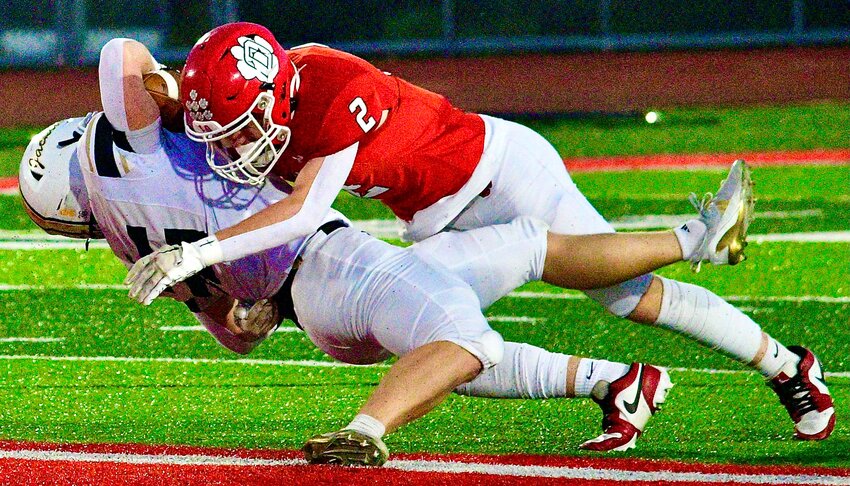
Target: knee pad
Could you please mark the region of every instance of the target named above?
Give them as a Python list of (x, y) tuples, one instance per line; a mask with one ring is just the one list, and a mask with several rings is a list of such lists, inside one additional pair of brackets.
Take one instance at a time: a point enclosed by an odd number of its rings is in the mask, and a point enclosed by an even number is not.
[(479, 339), (480, 348), (481, 354), (490, 362), (484, 364), (484, 368), (488, 368), (497, 365), (503, 360), (505, 344), (501, 335), (497, 332), (493, 330), (487, 330)]
[(637, 306), (640, 300), (647, 291), (652, 281), (652, 274), (646, 274), (634, 279), (607, 288), (588, 290), (584, 292), (589, 297), (603, 305), (609, 312), (619, 317), (625, 317), (632, 313)]

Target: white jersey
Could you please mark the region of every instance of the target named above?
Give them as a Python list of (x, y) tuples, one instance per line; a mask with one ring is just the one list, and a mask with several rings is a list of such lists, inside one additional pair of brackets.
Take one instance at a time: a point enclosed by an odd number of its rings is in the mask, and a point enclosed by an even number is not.
[[(132, 149), (123, 132), (116, 130), (101, 112), (93, 117), (81, 139), (77, 153), (81, 170), (90, 197), (93, 214), (112, 250), (128, 266), (161, 246), (200, 239), (235, 224), (286, 196), (285, 192), (267, 184), (261, 188), (235, 184), (220, 178), (211, 171), (204, 158), (205, 146), (190, 140), (184, 135), (161, 130), (158, 123), (150, 127), (158, 131), (159, 148), (150, 153), (139, 154)], [(187, 302), (194, 311), (203, 300), (223, 291), (239, 300), (251, 302), (272, 296), (280, 289), (304, 243), (303, 237), (267, 251), (206, 269), (186, 282), (194, 300)], [(328, 219), (344, 219), (340, 214), (332, 211)]]

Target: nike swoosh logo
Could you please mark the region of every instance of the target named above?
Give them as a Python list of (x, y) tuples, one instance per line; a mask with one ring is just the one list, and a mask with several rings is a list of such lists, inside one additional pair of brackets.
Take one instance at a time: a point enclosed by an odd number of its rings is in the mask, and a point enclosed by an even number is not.
[(590, 368), (586, 375), (586, 379), (589, 380), (591, 379), (593, 372), (594, 367), (594, 363), (593, 362), (590, 364)]
[(815, 376), (815, 379), (819, 380), (825, 387), (826, 385), (825, 378), (822, 368), (818, 370), (819, 372), (819, 374)]
[(637, 392), (634, 401), (630, 403), (624, 401), (624, 407), (626, 411), (630, 414), (634, 414), (638, 407), (640, 400), (642, 392), (642, 380), (644, 373), (645, 367), (641, 364), (641, 369), (638, 378), (637, 377), (638, 383)]
[(778, 357), (779, 350), (778, 347), (778, 343), (775, 342), (775, 349), (774, 358)]

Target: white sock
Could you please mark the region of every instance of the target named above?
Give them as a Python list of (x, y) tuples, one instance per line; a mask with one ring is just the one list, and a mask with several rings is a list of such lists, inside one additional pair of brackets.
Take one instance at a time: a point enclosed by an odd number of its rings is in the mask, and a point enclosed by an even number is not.
[(567, 367), (570, 356), (551, 352), (531, 345), (509, 342), (505, 342), (504, 356), (499, 364), (481, 372), (475, 379), (456, 388), (455, 393), (471, 396), (495, 398), (553, 398), (566, 396)]
[[(762, 345), (765, 349), (762, 359), (758, 362), (753, 364), (766, 378), (773, 378), (781, 371), (785, 371), (789, 377), (797, 375), (797, 365), (800, 361), (800, 357), (786, 348), (786, 347), (764, 332), (762, 338)], [(783, 370), (783, 366), (790, 363), (787, 369)]]
[(631, 365), (603, 360), (582, 358), (579, 363), (575, 379), (575, 397), (590, 397), (592, 389), (598, 382), (603, 381), (610, 383), (626, 375)]
[(673, 230), (673, 231), (679, 243), (683, 256), (683, 260), (690, 260), (700, 248), (707, 229), (704, 223), (698, 219), (691, 219)]
[(767, 377), (775, 376), (782, 364), (798, 357), (769, 336), (769, 347), (760, 362), (754, 363), (762, 347), (763, 333), (759, 325), (742, 312), (713, 293), (701, 287), (660, 277), (656, 277), (662, 281), (663, 293), (661, 309), (656, 323), (686, 335), (715, 350), (719, 350), (741, 362), (757, 368)]
[(375, 439), (381, 439), (386, 431), (384, 424), (369, 415), (363, 414), (358, 414), (345, 429), (356, 431)]

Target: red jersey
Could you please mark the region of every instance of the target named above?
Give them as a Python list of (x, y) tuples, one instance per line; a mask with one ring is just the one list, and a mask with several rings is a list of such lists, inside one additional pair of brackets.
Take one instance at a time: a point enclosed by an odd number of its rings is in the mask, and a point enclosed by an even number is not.
[(356, 158), (344, 189), (358, 196), (379, 199), (404, 221), (411, 221), (415, 213), (456, 192), (469, 180), (483, 153), (485, 132), (484, 122), (478, 115), (457, 109), (444, 97), (416, 86), (382, 71), (358, 57), (330, 48), (315, 45), (287, 51), (299, 72), (301, 80), (293, 115), (288, 125), (291, 130), (291, 141), (272, 172), (291, 181), (310, 159), (330, 155), (359, 142)]

